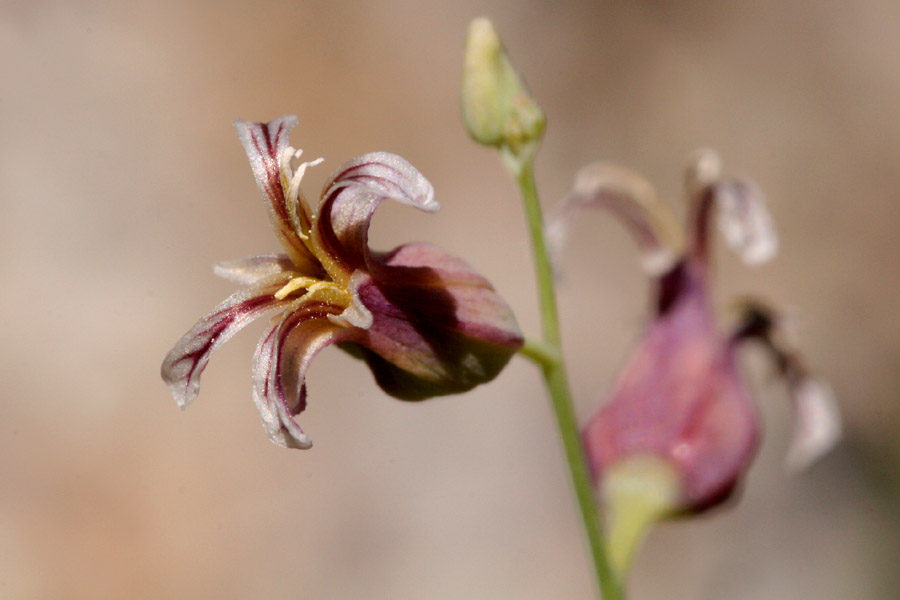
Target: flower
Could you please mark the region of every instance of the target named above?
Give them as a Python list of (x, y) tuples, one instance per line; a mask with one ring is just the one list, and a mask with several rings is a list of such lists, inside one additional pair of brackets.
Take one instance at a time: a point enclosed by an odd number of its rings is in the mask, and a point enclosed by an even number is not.
[(311, 209), (299, 187), (306, 169), (322, 160), (290, 165), (301, 153), (288, 145), (288, 132), (298, 122), (295, 116), (285, 116), (268, 123), (234, 122), (258, 184), (268, 200), (269, 215), (285, 254), (267, 254), (216, 264), (215, 274), (247, 286), (218, 305), (175, 344), (162, 363), (162, 376), (179, 406), (185, 408), (199, 393), (199, 379), (212, 353), (240, 329), (264, 314), (276, 313), (259, 342), (253, 360), (253, 398), (271, 441), (286, 447), (309, 448), (312, 442), (293, 418), (306, 408), (305, 374), (313, 358), (331, 343), (366, 361), (381, 388), (394, 397), (411, 400), (463, 392), (494, 378), (524, 342), (510, 308), (487, 281), (463, 261), (425, 243), (410, 243), (383, 254), (369, 249), (366, 237), (371, 216), (382, 200), (389, 198), (431, 213), (439, 210), (430, 183), (403, 158), (389, 153), (369, 153), (344, 164), (327, 182), (316, 210)]
[(752, 462), (760, 435), (759, 417), (737, 363), (737, 350), (748, 340), (761, 341), (774, 357), (778, 372), (787, 380), (795, 405), (795, 435), (789, 455), (792, 467), (807, 465), (833, 445), (839, 434), (839, 420), (828, 388), (810, 376), (793, 350), (775, 335), (777, 320), (772, 311), (759, 302), (747, 302), (740, 323), (727, 335), (719, 331), (710, 297), (709, 222), (714, 207), (718, 208), (719, 223), (727, 241), (747, 263), (759, 263), (775, 255), (777, 241), (760, 190), (748, 180), (721, 177), (719, 158), (709, 150), (696, 153), (687, 172), (688, 218), (685, 236), (669, 209), (658, 200), (652, 186), (633, 172), (607, 165), (594, 165), (581, 172), (570, 196), (551, 222), (549, 235), (558, 252), (570, 220), (584, 208), (610, 209), (629, 225), (643, 251), (645, 268), (653, 275), (654, 302), (650, 322), (624, 366), (606, 404), (594, 415), (583, 432), (583, 443), (601, 497), (608, 510), (614, 556), (620, 567), (627, 563), (642, 524), (673, 513), (702, 511), (727, 499)]

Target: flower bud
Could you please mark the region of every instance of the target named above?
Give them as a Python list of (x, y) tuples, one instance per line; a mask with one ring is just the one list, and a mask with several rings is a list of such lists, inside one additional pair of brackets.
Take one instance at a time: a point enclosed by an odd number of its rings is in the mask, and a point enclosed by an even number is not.
[(470, 135), (479, 143), (508, 151), (519, 160), (530, 157), (534, 152), (544, 133), (546, 122), (544, 113), (531, 96), (511, 62), (491, 22), (485, 18), (477, 18), (470, 24), (465, 53), (461, 103), (464, 120)]

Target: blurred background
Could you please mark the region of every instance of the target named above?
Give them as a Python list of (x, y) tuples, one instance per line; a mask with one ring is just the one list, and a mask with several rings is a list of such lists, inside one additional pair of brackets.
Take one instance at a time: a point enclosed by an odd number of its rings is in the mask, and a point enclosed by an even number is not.
[[(241, 333), (212, 359), (198, 402), (179, 412), (157, 373), (164, 354), (189, 327), (234, 288), (210, 272), (214, 261), (278, 249), (232, 121), (299, 114), (292, 144), (327, 162), (307, 173), (305, 188), (313, 199), (330, 171), (357, 154), (383, 149), (404, 155), (433, 182), (443, 209), (436, 216), (384, 205), (373, 223), (372, 245), (383, 250), (413, 239), (429, 240), (463, 257), (488, 276), (513, 305), (526, 332), (538, 332), (530, 254), (515, 189), (492, 152), (471, 144), (459, 120), (458, 89), (466, 24), (474, 16), (490, 15), (551, 121), (536, 170), (545, 206), (564, 196), (578, 167), (602, 158), (642, 171), (672, 201), (679, 200), (683, 160), (698, 145), (718, 148), (729, 171), (752, 175), (767, 193), (783, 240), (778, 260), (753, 270), (719, 251), (717, 300), (748, 291), (769, 298), (790, 313), (809, 362), (835, 389), (847, 423), (842, 446), (807, 473), (791, 479), (781, 467), (790, 425), (789, 402), (759, 354), (744, 357), (766, 424), (766, 437), (740, 501), (705, 518), (663, 525), (652, 532), (631, 576), (632, 598), (896, 598), (900, 592), (900, 369), (899, 170), (900, 144), (900, 4), (893, 2), (470, 2), (34, 2), (3, 0), (0, 4), (0, 387), (0, 598), (591, 598), (593, 585), (579, 521), (548, 404), (535, 368), (518, 358), (496, 381), (463, 396), (410, 405), (383, 396), (363, 366), (334, 349), (322, 354), (311, 371), (309, 408), (299, 420), (316, 445), (308, 452), (282, 450), (268, 442), (250, 398), (250, 360), (262, 323)], [(589, 214), (573, 233), (560, 300), (577, 409), (584, 420), (599, 406), (645, 315), (647, 285), (629, 236), (609, 218)]]

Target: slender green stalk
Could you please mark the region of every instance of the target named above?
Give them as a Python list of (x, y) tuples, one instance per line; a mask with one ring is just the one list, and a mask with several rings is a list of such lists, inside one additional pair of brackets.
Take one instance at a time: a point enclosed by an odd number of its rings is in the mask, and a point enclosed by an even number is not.
[(534, 178), (532, 160), (515, 161), (505, 160), (515, 176), (521, 192), (533, 247), (541, 314), (543, 342), (529, 340), (521, 352), (541, 367), (565, 451), (567, 461), (593, 559), (597, 581), (604, 600), (620, 600), (624, 595), (611, 566), (607, 553), (592, 485), (581, 442), (579, 429), (575, 415), (564, 362), (562, 356), (561, 339), (552, 267), (546, 247), (542, 214)]
[(551, 367), (560, 361), (560, 356), (556, 347), (547, 344), (542, 341), (526, 337), (524, 345), (518, 352), (536, 363), (542, 368)]

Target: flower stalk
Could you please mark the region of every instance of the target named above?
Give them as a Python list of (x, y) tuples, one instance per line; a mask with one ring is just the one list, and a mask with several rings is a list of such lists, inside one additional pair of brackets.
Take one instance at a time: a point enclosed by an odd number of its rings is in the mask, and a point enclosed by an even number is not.
[(461, 101), (463, 119), (472, 138), (480, 144), (496, 148), (503, 163), (516, 180), (522, 199), (533, 251), (542, 327), (541, 341), (529, 340), (519, 351), (540, 367), (549, 394), (592, 556), (598, 585), (604, 600), (619, 600), (623, 594), (609, 561), (590, 474), (572, 401), (562, 350), (561, 336), (555, 292), (554, 274), (545, 234), (545, 225), (534, 177), (534, 159), (546, 128), (546, 116), (529, 92), (489, 20), (481, 17), (470, 24), (464, 62)]
[(529, 341), (520, 352), (540, 366), (556, 420), (592, 557), (596, 579), (604, 600), (616, 600), (623, 598), (622, 589), (609, 560), (592, 483), (582, 445), (579, 427), (575, 416), (561, 344), (561, 336), (556, 299), (553, 270), (544, 234), (544, 222), (535, 180), (532, 159), (520, 163), (521, 168), (515, 169), (510, 161), (505, 161), (515, 178), (520, 190), (532, 244), (541, 315), (542, 342)]

